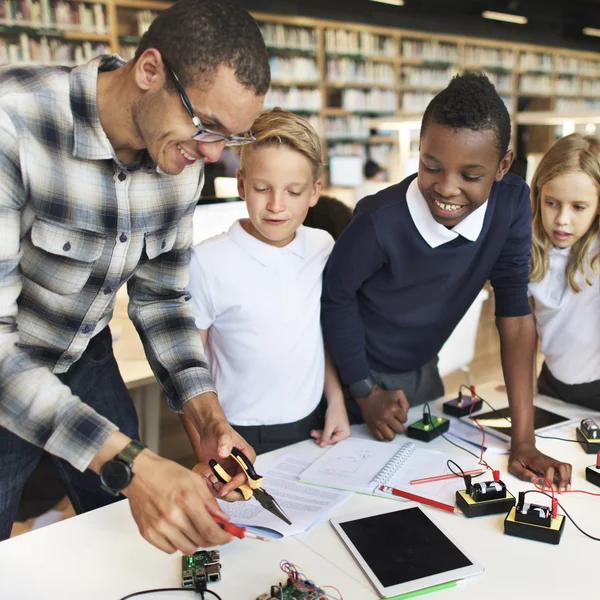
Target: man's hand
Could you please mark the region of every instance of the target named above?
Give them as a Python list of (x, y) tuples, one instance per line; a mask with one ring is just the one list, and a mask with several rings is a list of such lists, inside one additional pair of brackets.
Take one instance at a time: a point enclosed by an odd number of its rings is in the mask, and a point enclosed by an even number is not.
[[(132, 468), (133, 477), (130, 483), (122, 492), (129, 498), (132, 514), (143, 537), (158, 548), (170, 554), (178, 550), (186, 554), (192, 554), (200, 547), (206, 547), (229, 542), (232, 538), (214, 522), (213, 516), (229, 521), (228, 516), (220, 510), (202, 477), (175, 463), (158, 456), (145, 448), (134, 460)], [(90, 463), (89, 468), (98, 473), (106, 462), (112, 459), (127, 446), (131, 439), (116, 430), (104, 442)]]
[(350, 436), (351, 431), (347, 412), (342, 398), (342, 402), (329, 405), (326, 412), (324, 426), (324, 430), (312, 430), (309, 434), (321, 448), (327, 445), (334, 444)]
[(214, 497), (229, 502), (244, 501), (245, 499), (242, 493), (235, 491), (231, 491), (222, 495), (222, 490), (225, 484), (221, 483), (213, 472), (207, 462), (198, 462), (192, 469), (193, 472), (202, 476), (209, 490)]
[(256, 455), (252, 447), (230, 426), (214, 393), (206, 393), (188, 400), (183, 408), (184, 414), (192, 423), (199, 436), (200, 452), (203, 462), (213, 458), (234, 478), (220, 489), (220, 496), (224, 498), (227, 494), (248, 481), (235, 460), (228, 458), (234, 446), (243, 452), (251, 462), (255, 461)]
[(545, 477), (550, 483), (558, 485), (558, 491), (564, 491), (570, 488), (572, 467), (570, 464), (558, 461), (540, 452), (533, 443), (523, 443), (512, 447), (509, 462), (509, 472), (523, 480), (531, 481), (540, 476)]
[(408, 402), (402, 390), (384, 390), (375, 384), (368, 397), (356, 399), (366, 423), (376, 438), (381, 441), (386, 440), (393, 440), (396, 434), (401, 434), (405, 432), (403, 424), (407, 421)]

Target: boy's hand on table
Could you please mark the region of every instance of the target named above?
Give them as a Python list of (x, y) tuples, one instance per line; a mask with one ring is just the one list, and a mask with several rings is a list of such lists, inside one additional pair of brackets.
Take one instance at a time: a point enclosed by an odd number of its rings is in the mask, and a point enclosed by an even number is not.
[(512, 446), (509, 461), (509, 472), (523, 480), (532, 481), (541, 476), (545, 477), (550, 482), (556, 485), (559, 491), (564, 491), (570, 488), (572, 467), (570, 464), (558, 461), (542, 453), (536, 448), (534, 443), (527, 442)]
[(351, 431), (347, 413), (343, 401), (338, 404), (328, 406), (325, 417), (324, 430), (311, 430), (310, 435), (320, 447), (334, 444), (350, 436)]
[(408, 402), (402, 390), (384, 390), (375, 384), (368, 397), (364, 398), (357, 398), (356, 400), (361, 410), (365, 422), (376, 438), (381, 441), (386, 440), (393, 440), (396, 434), (400, 434), (404, 433), (404, 424), (407, 420)]
[(241, 485), (247, 482), (247, 478), (235, 460), (229, 458), (232, 448), (237, 446), (253, 464), (257, 456), (253, 449), (231, 426), (227, 420), (218, 401), (217, 396), (210, 392), (191, 398), (183, 407), (183, 412), (192, 422), (199, 435), (203, 460), (215, 459), (233, 477), (231, 481), (221, 487), (220, 492), (222, 498)]

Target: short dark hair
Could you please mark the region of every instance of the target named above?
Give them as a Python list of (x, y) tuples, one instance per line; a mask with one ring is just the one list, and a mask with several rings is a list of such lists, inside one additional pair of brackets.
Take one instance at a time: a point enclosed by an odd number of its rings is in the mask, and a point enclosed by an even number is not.
[(365, 179), (370, 179), (375, 176), (379, 173), (383, 171), (379, 164), (372, 160), (367, 160), (364, 167), (364, 175)]
[(342, 232), (352, 220), (353, 213), (351, 208), (339, 200), (329, 196), (321, 195), (316, 205), (309, 208), (307, 215), (303, 223), (306, 226), (327, 231), (336, 241)]
[[(179, 0), (169, 8), (160, 12), (140, 41), (133, 60), (138, 60), (142, 53), (149, 48), (156, 48), (175, 72), (184, 86), (201, 81), (210, 81), (219, 66), (223, 65), (232, 68), (239, 83), (259, 95), (265, 95), (270, 85), (270, 69), (268, 53), (260, 29), (248, 12), (227, 0)], [(167, 89), (173, 89), (175, 83), (167, 76)]]
[(506, 106), (485, 74), (476, 72), (470, 72), (462, 75), (458, 75), (453, 78), (447, 87), (434, 97), (426, 108), (422, 122), (420, 136), (424, 135), (427, 125), (431, 122), (454, 129), (493, 130), (496, 137), (496, 144), (501, 160), (505, 155), (510, 144), (511, 128), (510, 117)]

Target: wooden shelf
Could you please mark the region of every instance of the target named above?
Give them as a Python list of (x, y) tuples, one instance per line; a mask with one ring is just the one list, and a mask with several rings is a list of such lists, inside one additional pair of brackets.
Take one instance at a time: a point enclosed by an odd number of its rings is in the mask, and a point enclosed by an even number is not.
[(110, 34), (106, 33), (102, 34), (98, 33), (82, 31), (74, 30), (64, 30), (64, 39), (76, 41), (85, 41), (106, 42), (110, 42)]
[(396, 89), (396, 85), (393, 83), (354, 82), (350, 81), (332, 81), (324, 80), (324, 86), (327, 87), (339, 89), (349, 88), (370, 89), (376, 88), (379, 89)]
[(109, 2), (114, 1), (115, 6), (118, 8), (130, 8), (142, 10), (146, 9), (158, 11), (168, 9), (174, 2), (167, 2), (159, 0), (108, 0)]
[(390, 63), (392, 64), (398, 62), (398, 58), (393, 56), (379, 55), (368, 55), (337, 52), (325, 51), (325, 58), (328, 59), (345, 58), (362, 62), (375, 62)]
[(441, 86), (413, 85), (402, 85), (398, 87), (398, 91), (402, 92), (411, 91), (423, 91), (435, 93), (439, 92), (445, 88), (445, 86)]
[(455, 67), (459, 65), (459, 61), (450, 60), (446, 61), (440, 60), (435, 60), (419, 58), (399, 57), (398, 63), (399, 62), (404, 65), (417, 66), (425, 66), (433, 68), (441, 68), (455, 66)]
[(296, 56), (311, 57), (316, 57), (317, 53), (316, 49), (311, 50), (307, 50), (291, 48), (283, 48), (271, 46), (267, 46), (268, 54), (278, 54)]
[(271, 85), (281, 87), (320, 87), (320, 80), (305, 80), (283, 79), (271, 79)]
[(353, 115), (366, 116), (388, 116), (395, 115), (396, 111), (394, 109), (388, 110), (379, 110), (375, 109), (371, 110), (366, 110), (346, 109), (339, 107), (326, 107), (320, 112), (325, 116), (349, 116)]
[(389, 135), (391, 136), (379, 135), (374, 135), (369, 138), (369, 142), (372, 144), (394, 144), (398, 141), (397, 136)]

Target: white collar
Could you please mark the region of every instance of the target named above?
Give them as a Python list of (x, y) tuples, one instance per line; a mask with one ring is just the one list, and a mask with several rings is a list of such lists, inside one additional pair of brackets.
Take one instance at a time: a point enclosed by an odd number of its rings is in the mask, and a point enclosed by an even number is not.
[(306, 240), (306, 233), (303, 224), (297, 229), (294, 239), (288, 244), (281, 248), (273, 246), (259, 240), (247, 232), (243, 227), (241, 223), (245, 219), (241, 219), (234, 222), (229, 229), (229, 235), (230, 239), (249, 255), (262, 264), (266, 266), (270, 265), (274, 259), (282, 253), (292, 252), (301, 258), (305, 258)]
[(432, 216), (426, 200), (421, 193), (416, 178), (409, 184), (406, 194), (408, 208), (414, 223), (420, 234), (430, 247), (435, 248), (457, 238), (459, 234), (463, 237), (473, 242), (477, 240), (481, 232), (486, 212), (488, 200), (450, 230), (436, 221)]

